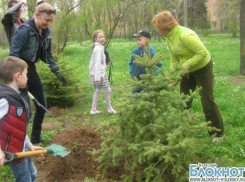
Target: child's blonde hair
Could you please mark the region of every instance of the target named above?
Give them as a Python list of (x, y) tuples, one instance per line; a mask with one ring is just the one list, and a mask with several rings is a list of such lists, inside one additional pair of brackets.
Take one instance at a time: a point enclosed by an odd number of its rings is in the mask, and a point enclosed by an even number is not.
[(92, 35), (92, 41), (95, 42), (95, 38), (96, 39), (98, 34), (101, 33), (105, 34), (104, 33), (103, 30), (97, 29), (99, 30), (94, 31)]
[(0, 80), (4, 83), (6, 84), (13, 81), (13, 77), (15, 73), (22, 73), (28, 66), (26, 62), (21, 59), (18, 58), (13, 56), (9, 56), (4, 59), (3, 60), (0, 64)]

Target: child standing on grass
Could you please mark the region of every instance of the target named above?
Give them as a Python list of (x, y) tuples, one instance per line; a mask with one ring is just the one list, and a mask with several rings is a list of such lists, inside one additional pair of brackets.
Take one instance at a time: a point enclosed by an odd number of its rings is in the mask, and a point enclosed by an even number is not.
[[(144, 57), (144, 53), (146, 53), (147, 49), (146, 51), (147, 41), (149, 44), (151, 37), (150, 33), (146, 30), (142, 29), (144, 30), (141, 30), (137, 33), (132, 36), (135, 37), (136, 37), (138, 47), (133, 50), (132, 54), (134, 54)], [(135, 77), (139, 80), (141, 80), (140, 75), (142, 74), (146, 74), (145, 67), (135, 64), (133, 62), (135, 59), (132, 55), (129, 64), (129, 71), (133, 79)], [(133, 93), (133, 94), (141, 92), (144, 89), (140, 87), (138, 87), (132, 91)], [(150, 50), (151, 58), (155, 55), (155, 50), (150, 46), (149, 45)], [(160, 62), (156, 65), (160, 68), (162, 68), (162, 63)]]
[[(9, 56), (3, 60), (0, 64), (0, 78), (3, 84), (0, 87), (0, 142), (1, 150), (14, 153), (26, 151), (26, 149), (32, 150), (43, 150), (42, 147), (33, 146), (29, 138), (26, 134), (27, 125), (28, 121), (28, 106), (24, 99), (20, 95), (19, 88), (25, 88), (27, 81), (27, 66), (26, 62), (20, 59), (15, 57)], [(26, 157), (28, 158), (16, 159), (8, 165), (12, 171), (17, 182), (35, 182), (37, 175), (37, 170), (30, 157)], [(2, 160), (3, 160), (0, 153), (0, 162), (2, 166)]]
[(112, 108), (110, 100), (110, 96), (111, 90), (109, 81), (106, 72), (106, 60), (104, 52), (104, 46), (105, 39), (104, 34), (102, 30), (96, 30), (93, 34), (92, 38), (94, 43), (94, 45), (92, 55), (90, 61), (89, 67), (90, 77), (90, 83), (91, 85), (96, 87), (96, 91), (94, 92), (92, 104), (92, 108), (90, 112), (90, 114), (97, 114), (101, 112), (102, 111), (97, 110), (96, 107), (98, 98), (103, 88), (105, 93), (105, 97), (107, 104), (108, 112), (111, 113), (116, 113), (116, 111)]

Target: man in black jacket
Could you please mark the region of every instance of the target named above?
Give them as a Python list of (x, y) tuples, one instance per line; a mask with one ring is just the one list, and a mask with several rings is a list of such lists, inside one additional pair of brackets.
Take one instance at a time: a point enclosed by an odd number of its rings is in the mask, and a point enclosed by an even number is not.
[(4, 15), (2, 19), (2, 23), (4, 27), (6, 33), (10, 46), (11, 46), (13, 42), (14, 36), (18, 28), (22, 25), (23, 21), (23, 20), (20, 19), (22, 11), (22, 5), (26, 5), (26, 3), (22, 1), (11, 0), (8, 4), (9, 9), (5, 15)]

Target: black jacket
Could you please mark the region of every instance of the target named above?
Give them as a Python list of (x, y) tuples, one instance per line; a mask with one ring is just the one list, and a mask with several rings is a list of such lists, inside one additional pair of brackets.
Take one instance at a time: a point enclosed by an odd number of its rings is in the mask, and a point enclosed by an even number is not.
[(49, 29), (50, 28), (43, 29), (42, 36), (43, 37), (40, 36), (38, 32), (33, 18), (23, 24), (18, 30), (16, 33), (13, 43), (10, 49), (9, 55), (17, 57), (22, 59), (27, 62), (29, 66), (28, 73), (30, 69), (35, 69), (34, 67), (34, 63), (38, 61), (39, 58), (49, 66), (52, 72), (55, 72), (59, 70), (59, 68), (55, 61), (51, 51), (51, 33)]
[[(9, 9), (5, 15), (3, 16), (2, 21), (1, 21), (4, 27), (10, 46), (12, 45), (14, 36), (16, 32), (19, 27), (18, 20), (13, 17), (16, 12), (21, 8), (21, 4), (16, 4), (16, 5)], [(23, 20), (20, 21), (24, 22)]]

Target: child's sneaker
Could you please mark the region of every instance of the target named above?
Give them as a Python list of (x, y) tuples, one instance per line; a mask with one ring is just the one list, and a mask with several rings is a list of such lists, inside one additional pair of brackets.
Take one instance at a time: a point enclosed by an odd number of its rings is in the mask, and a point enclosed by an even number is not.
[(92, 114), (97, 114), (102, 112), (97, 110), (95, 111), (91, 110), (90, 113), (90, 114), (94, 115)]
[(116, 114), (117, 112), (113, 109), (107, 111), (110, 113), (112, 113)]

